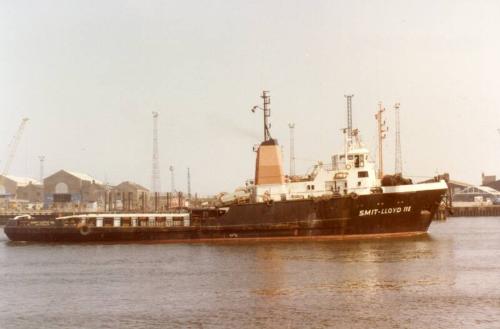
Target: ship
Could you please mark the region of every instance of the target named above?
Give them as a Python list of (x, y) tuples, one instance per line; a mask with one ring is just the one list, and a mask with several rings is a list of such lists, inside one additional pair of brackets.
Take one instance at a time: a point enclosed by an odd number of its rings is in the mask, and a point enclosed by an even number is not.
[(254, 179), (250, 180), (232, 193), (220, 194), (217, 205), (209, 207), (189, 208), (161, 213), (120, 213), (78, 214), (54, 218), (37, 219), (25, 214), (9, 220), (4, 228), (5, 235), (12, 241), (65, 242), (117, 242), (162, 241), (166, 242), (230, 240), (239, 239), (254, 240), (277, 239), (341, 239), (403, 236), (425, 234), (448, 189), (445, 176), (436, 176), (433, 182), (415, 183), (399, 175), (388, 175), (381, 177), (370, 157), (370, 152), (363, 144), (358, 129), (353, 129), (349, 119), (347, 128), (343, 129), (344, 145), (342, 152), (331, 156), (331, 163), (316, 162), (305, 175), (285, 175), (281, 150), (277, 140), (270, 136), (270, 100), (268, 92), (262, 92), (263, 106), (256, 106), (251, 111), (262, 110), (264, 115), (264, 128), (263, 141), (255, 148), (256, 160)]

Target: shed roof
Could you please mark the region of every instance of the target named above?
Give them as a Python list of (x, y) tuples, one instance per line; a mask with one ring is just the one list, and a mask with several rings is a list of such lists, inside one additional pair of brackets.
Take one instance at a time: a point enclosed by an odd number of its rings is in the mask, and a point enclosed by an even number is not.
[(65, 170), (59, 170), (59, 171), (45, 178), (46, 179), (55, 175), (59, 173), (63, 172), (72, 176), (78, 179), (83, 181), (94, 182), (94, 183), (99, 185), (103, 185), (103, 182), (100, 181), (96, 179), (91, 176), (86, 174), (73, 171)]
[(471, 194), (478, 193), (489, 194), (497, 196), (500, 196), (500, 191), (498, 191), (488, 186), (471, 186), (466, 188), (455, 194), (455, 195), (462, 194)]
[(138, 190), (143, 190), (148, 191), (148, 189), (141, 185), (134, 182), (128, 181), (124, 181), (116, 186), (116, 188), (120, 187), (122, 185), (129, 185)]
[(34, 185), (42, 185), (40, 182), (33, 178), (29, 177), (22, 177), (9, 175), (5, 175), (5, 177), (17, 183), (18, 184), (16, 185), (21, 187), (29, 185), (30, 183)]

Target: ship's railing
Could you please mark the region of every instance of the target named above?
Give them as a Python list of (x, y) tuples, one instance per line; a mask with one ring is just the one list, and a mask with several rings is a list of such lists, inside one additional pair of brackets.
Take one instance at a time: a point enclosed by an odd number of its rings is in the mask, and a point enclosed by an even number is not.
[(108, 216), (104, 217), (94, 216), (68, 216), (63, 218), (49, 219), (39, 219), (19, 218), (14, 225), (25, 227), (39, 227), (46, 226), (66, 228), (79, 228), (83, 226), (92, 227), (115, 228), (138, 227), (184, 227), (191, 226), (191, 222), (189, 214), (184, 213), (170, 216), (122, 216), (116, 217)]
[(189, 214), (178, 214), (180, 215), (166, 216), (131, 216), (109, 217), (86, 217), (82, 218), (77, 216), (78, 221), (76, 224), (68, 218), (69, 219), (63, 219), (64, 223), (64, 226), (80, 226), (85, 225), (91, 227), (117, 228), (132, 227), (182, 227), (191, 226)]

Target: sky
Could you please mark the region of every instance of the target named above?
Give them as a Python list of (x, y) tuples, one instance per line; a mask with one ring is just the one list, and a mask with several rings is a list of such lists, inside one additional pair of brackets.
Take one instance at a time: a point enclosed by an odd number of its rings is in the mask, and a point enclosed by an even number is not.
[(453, 179), (480, 184), (482, 173), (500, 175), (500, 98), (500, 37), (500, 1), (379, 1), (375, 0), (355, 1), (275, 1), (186, 1), (0, 0), (0, 168), (4, 166), (9, 150), (9, 144), (24, 116), (29, 118), (10, 171), (11, 175), (40, 177), (38, 155), (45, 155), (45, 177), (61, 169), (85, 173), (113, 185), (129, 179), (150, 188), (152, 168), (153, 111), (158, 111), (161, 184), (163, 192), (171, 190), (169, 166), (174, 166), (176, 190), (187, 190), (187, 167), (191, 170), (192, 191), (202, 195), (234, 190), (254, 175), (255, 155), (252, 147), (262, 141), (262, 113), (253, 114), (249, 109), (260, 104), (262, 90), (269, 90), (271, 97), (271, 134), (283, 147), (285, 172), (289, 165), (289, 122), (295, 122), (296, 172), (305, 172), (317, 161), (330, 162), (331, 155), (342, 150), (343, 140), (341, 129), (346, 126), (345, 94), (353, 94), (353, 121), (375, 161), (376, 141), (376, 122), (374, 116), (379, 101), (383, 102), (389, 131), (384, 144), (385, 172), (394, 172), (394, 103), (400, 102), (401, 138), (404, 174), (420, 179), (448, 171)]

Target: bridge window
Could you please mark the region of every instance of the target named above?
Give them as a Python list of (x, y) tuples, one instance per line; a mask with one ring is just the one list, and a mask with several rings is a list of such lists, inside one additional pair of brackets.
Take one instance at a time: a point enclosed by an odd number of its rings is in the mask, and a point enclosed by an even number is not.
[(359, 168), (360, 164), (360, 157), (359, 155), (355, 155), (354, 167), (355, 166), (357, 168)]
[(369, 177), (368, 171), (359, 171), (358, 174), (358, 178), (364, 178)]

